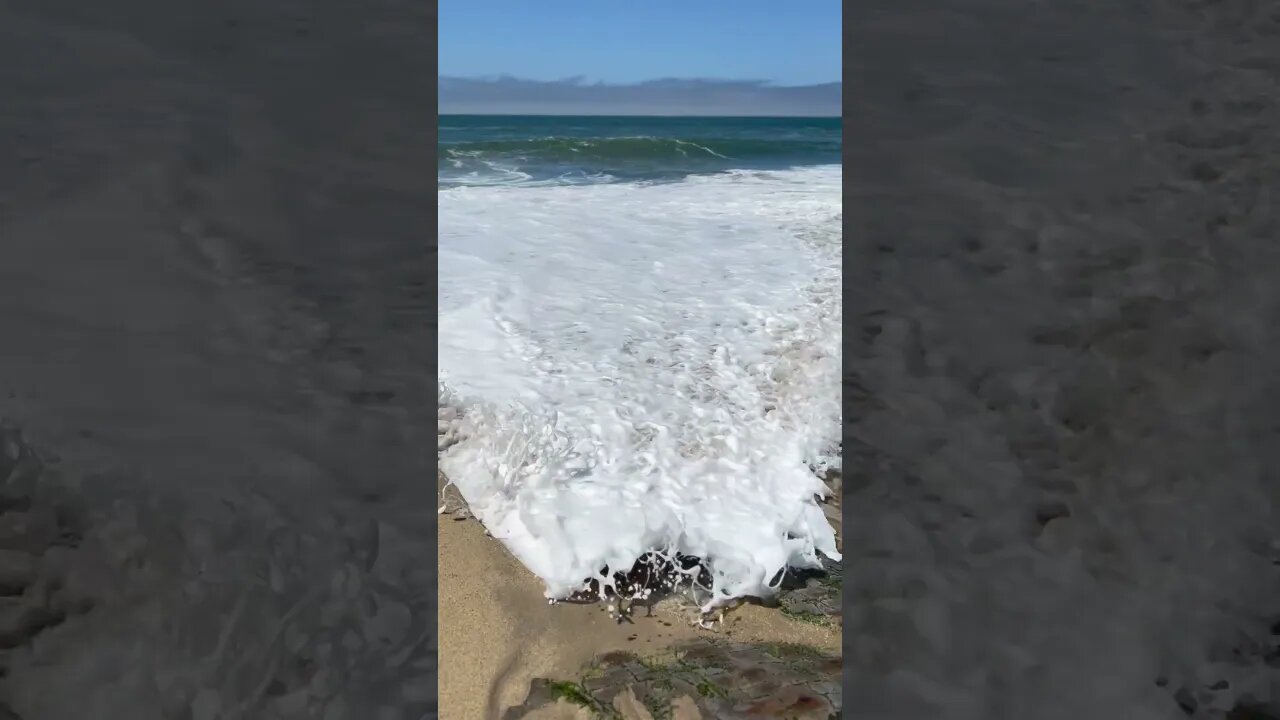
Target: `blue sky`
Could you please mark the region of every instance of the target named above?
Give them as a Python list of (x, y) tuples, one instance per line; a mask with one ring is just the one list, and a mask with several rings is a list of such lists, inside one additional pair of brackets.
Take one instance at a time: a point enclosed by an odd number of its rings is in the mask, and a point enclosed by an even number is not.
[(761, 80), (783, 85), (813, 85), (841, 80), (841, 3), (837, 0), (801, 0), (789, 3), (778, 0), (630, 0), (444, 0), (439, 3), (439, 75), (468, 78), (507, 75), (529, 80), (550, 81), (582, 76), (589, 82), (628, 84), (662, 78), (701, 78), (735, 80)]

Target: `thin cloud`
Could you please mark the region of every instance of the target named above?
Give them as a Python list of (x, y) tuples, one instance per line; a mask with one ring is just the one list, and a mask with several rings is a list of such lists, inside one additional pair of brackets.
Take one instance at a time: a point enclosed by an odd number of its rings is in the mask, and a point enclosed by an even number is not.
[(505, 75), (485, 78), (440, 77), (438, 105), (441, 114), (468, 114), (695, 115), (840, 116), (841, 82), (801, 86), (778, 86), (762, 80), (732, 80), (697, 78), (663, 78), (628, 84), (590, 83), (583, 75), (554, 81), (530, 80)]

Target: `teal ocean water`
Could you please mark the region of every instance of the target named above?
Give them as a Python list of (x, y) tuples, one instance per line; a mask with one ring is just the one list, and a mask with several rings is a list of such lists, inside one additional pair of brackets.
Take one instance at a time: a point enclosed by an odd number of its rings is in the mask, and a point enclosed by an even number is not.
[(564, 184), (678, 180), (690, 175), (739, 170), (774, 170), (841, 163), (841, 118), (783, 118), (488, 116), (440, 116), (438, 176), (441, 187), (506, 184)]

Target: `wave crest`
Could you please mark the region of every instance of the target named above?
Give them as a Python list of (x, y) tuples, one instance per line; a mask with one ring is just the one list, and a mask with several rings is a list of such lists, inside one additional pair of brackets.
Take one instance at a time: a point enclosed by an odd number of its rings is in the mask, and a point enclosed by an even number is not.
[(693, 173), (714, 172), (735, 168), (778, 168), (840, 161), (840, 141), (838, 136), (831, 138), (760, 139), (719, 137), (671, 137), (636, 136), (602, 138), (546, 137), (531, 139), (492, 140), (447, 143), (440, 146), (438, 174), (445, 185), (465, 177), (482, 178), (504, 177), (509, 180), (573, 179), (603, 181), (626, 179), (674, 178)]

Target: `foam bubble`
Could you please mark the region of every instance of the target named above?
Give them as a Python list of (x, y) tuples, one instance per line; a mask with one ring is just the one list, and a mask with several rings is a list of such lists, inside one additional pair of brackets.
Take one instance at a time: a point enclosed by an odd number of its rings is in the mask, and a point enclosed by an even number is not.
[(731, 173), (662, 184), (622, 184), (540, 187), (465, 187), (440, 191), (440, 381), (441, 429), (454, 439), (441, 456), (442, 468), (486, 527), (546, 584), (548, 597), (566, 597), (603, 569), (625, 571), (650, 550), (701, 557), (711, 569), (714, 596), (707, 606), (738, 596), (771, 594), (770, 583), (784, 567), (815, 567), (821, 554), (838, 559), (832, 530), (815, 499), (826, 491), (812, 467), (837, 467), (840, 420), (840, 170), (838, 166), (769, 173)]

